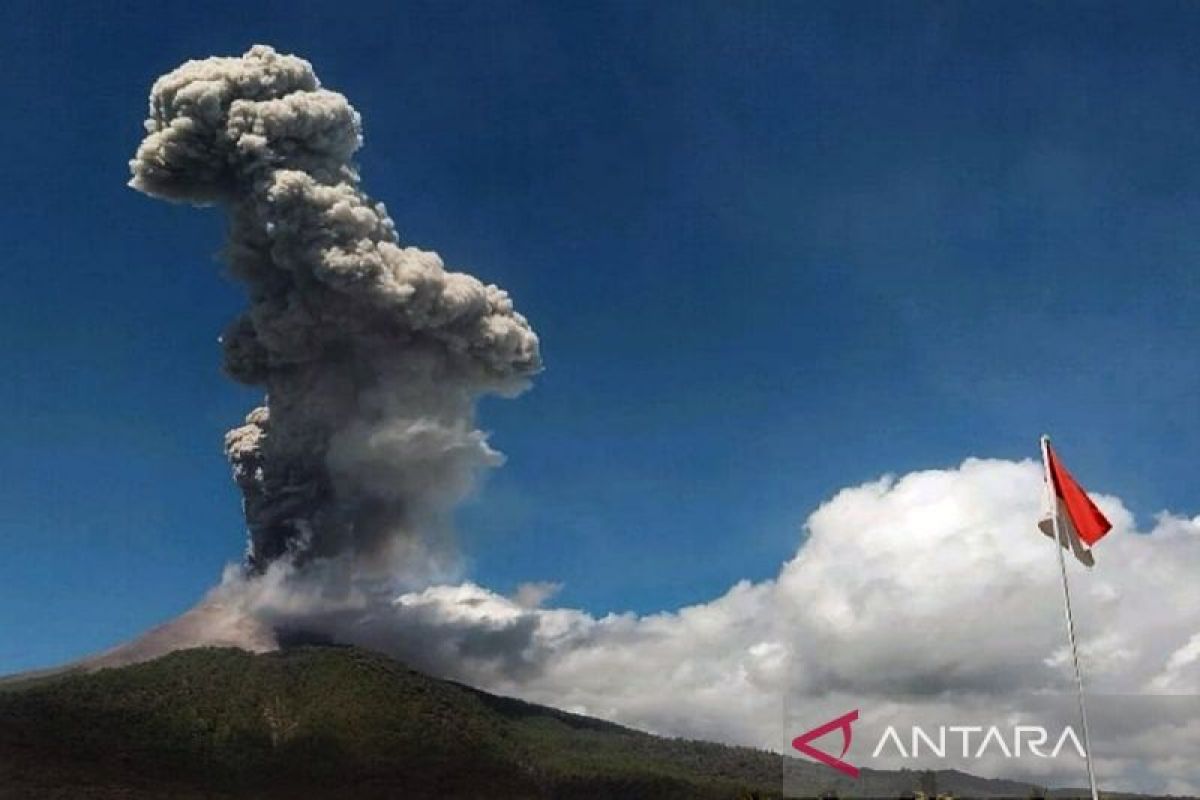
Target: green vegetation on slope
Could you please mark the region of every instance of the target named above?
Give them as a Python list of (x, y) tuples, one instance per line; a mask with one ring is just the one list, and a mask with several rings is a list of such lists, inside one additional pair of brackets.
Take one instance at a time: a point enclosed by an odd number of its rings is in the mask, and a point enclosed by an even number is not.
[(260, 656), (233, 649), (202, 649), (179, 652), (148, 663), (89, 674), (73, 674), (0, 687), (0, 797), (190, 797), (605, 798), (734, 798), (779, 796), (780, 757), (754, 750), (655, 737), (608, 723), (492, 695), (422, 675), (385, 656), (353, 648), (305, 647)]

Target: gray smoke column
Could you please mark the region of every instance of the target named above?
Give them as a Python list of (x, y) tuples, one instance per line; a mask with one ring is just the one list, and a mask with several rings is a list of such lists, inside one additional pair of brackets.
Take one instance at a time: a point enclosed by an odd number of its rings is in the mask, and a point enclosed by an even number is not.
[(360, 117), (343, 95), (323, 89), (309, 62), (257, 45), (240, 57), (191, 60), (153, 83), (145, 137), (131, 163), (133, 188), (160, 199), (226, 207), (231, 229), (225, 255), (231, 273), (246, 286), (250, 306), (229, 325), (222, 338), (225, 369), (236, 381), (265, 388), (267, 400), (226, 436), (225, 448), (241, 491), (250, 538), (247, 560), (255, 572), (282, 558), (299, 566), (321, 557), (351, 556), (358, 565), (386, 566), (403, 557), (407, 546), (441, 529), (452, 506), (470, 488), (478, 471), (501, 461), (474, 422), (476, 401), (485, 393), (515, 395), (541, 367), (537, 336), (504, 291), (461, 272), (448, 271), (437, 254), (401, 245), (386, 209), (363, 193), (352, 157), (362, 143)]

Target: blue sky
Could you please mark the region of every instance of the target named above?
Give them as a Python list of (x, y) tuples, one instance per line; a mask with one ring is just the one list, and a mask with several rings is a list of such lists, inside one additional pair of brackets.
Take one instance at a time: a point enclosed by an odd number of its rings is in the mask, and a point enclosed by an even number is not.
[(375, 3), (78, 4), (46, 8), (21, 0), (0, 9), (3, 172), (4, 313), (0, 317), (0, 547), (0, 673), (55, 663), (116, 643), (191, 606), (244, 545), (237, 497), (220, 449), (221, 436), (258, 398), (220, 376), (216, 335), (241, 305), (239, 290), (219, 275), (220, 214), (155, 203), (124, 187), (152, 79), (187, 58), (240, 53), (257, 41), (303, 55), (364, 114), (366, 142), (360, 161), (368, 191), (387, 203), (405, 239), (508, 289), (542, 336), (547, 369), (524, 398), (484, 402), (482, 422), (509, 459), (459, 517), (470, 578), (504, 592), (527, 580), (563, 581), (559, 602), (592, 610), (657, 610), (710, 599), (740, 578), (769, 578), (796, 549), (805, 515), (838, 489), (891, 472), (952, 465), (971, 455), (1036, 458), (1038, 433), (1050, 431), (1068, 464), (1089, 488), (1120, 495), (1143, 519), (1164, 508), (1195, 515), (1199, 432), (1200, 118), (1200, 6), (1168, 3)]

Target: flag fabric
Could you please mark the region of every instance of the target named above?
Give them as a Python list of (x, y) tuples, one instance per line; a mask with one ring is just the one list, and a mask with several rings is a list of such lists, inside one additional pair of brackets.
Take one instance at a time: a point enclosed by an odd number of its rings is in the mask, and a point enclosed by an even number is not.
[(1048, 516), (1039, 522), (1038, 528), (1049, 537), (1055, 538), (1054, 517), (1058, 518), (1058, 523), (1065, 541), (1061, 544), (1071, 551), (1080, 562), (1089, 567), (1093, 566), (1095, 560), (1090, 550), (1113, 526), (1061, 463), (1047, 440), (1045, 444), (1046, 470), (1054, 490), (1055, 508), (1048, 510)]

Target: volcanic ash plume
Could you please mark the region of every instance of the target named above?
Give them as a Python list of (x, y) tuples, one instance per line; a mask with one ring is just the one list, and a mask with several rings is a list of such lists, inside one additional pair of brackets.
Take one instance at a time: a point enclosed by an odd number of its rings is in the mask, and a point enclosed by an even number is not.
[(151, 196), (199, 205), (222, 204), (231, 216), (226, 258), (232, 274), (246, 286), (250, 306), (229, 325), (222, 338), (226, 372), (240, 382), (265, 388), (267, 400), (226, 436), (225, 448), (243, 497), (249, 535), (248, 562), (259, 573), (281, 558), (299, 566), (322, 557), (351, 556), (356, 566), (386, 568), (442, 528), (450, 508), (470, 487), (477, 472), (501, 460), (474, 423), (475, 402), (483, 393), (516, 394), (540, 368), (538, 338), (503, 290), (462, 273), (447, 271), (437, 254), (401, 245), (386, 209), (363, 193), (352, 157), (362, 143), (360, 117), (343, 95), (323, 89), (308, 62), (258, 45), (241, 57), (190, 61), (154, 82), (146, 134), (131, 164), (131, 186)]

